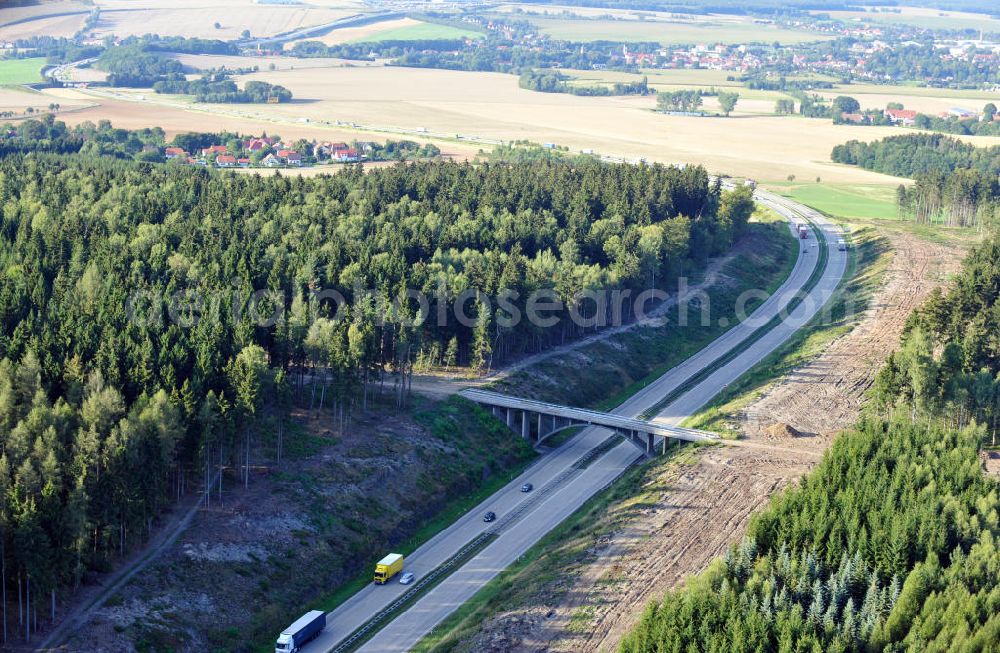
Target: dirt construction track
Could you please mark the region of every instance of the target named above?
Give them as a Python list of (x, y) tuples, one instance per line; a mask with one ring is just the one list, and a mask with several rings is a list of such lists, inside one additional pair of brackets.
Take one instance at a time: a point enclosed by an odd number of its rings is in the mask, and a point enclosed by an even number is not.
[[(703, 569), (742, 534), (751, 514), (765, 505), (771, 495), (810, 469), (829, 443), (833, 433), (851, 424), (858, 414), (864, 395), (885, 355), (896, 347), (907, 315), (958, 266), (961, 251), (942, 245), (933, 245), (904, 234), (889, 235), (894, 252), (884, 285), (877, 291), (871, 306), (856, 328), (830, 345), (820, 357), (786, 378), (749, 408), (754, 421), (742, 423), (748, 437), (744, 447), (713, 447), (696, 450), (687, 461), (664, 466), (660, 477), (653, 481), (655, 501), (614, 509), (621, 512), (607, 517), (616, 526), (610, 535), (594, 542), (586, 562), (568, 582), (567, 591), (556, 592), (524, 609), (500, 615), (484, 625), (471, 644), (476, 650), (559, 651), (612, 651), (646, 606), (687, 576)], [(804, 435), (775, 441), (773, 424), (787, 425)]]

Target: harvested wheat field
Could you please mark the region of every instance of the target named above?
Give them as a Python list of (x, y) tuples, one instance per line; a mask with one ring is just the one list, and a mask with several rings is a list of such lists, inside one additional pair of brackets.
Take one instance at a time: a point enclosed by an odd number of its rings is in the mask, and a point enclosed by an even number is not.
[(962, 97), (951, 93), (947, 90), (941, 90), (938, 95), (907, 95), (902, 92), (893, 92), (891, 86), (882, 92), (852, 92), (848, 89), (832, 92), (821, 92), (817, 94), (828, 99), (841, 95), (849, 95), (858, 100), (863, 109), (885, 109), (890, 102), (898, 102), (903, 104), (905, 108), (931, 115), (936, 115), (955, 107), (959, 107), (978, 112), (986, 102), (995, 102), (999, 99), (997, 95), (983, 92), (979, 97)]
[(52, 95), (13, 88), (0, 88), (0, 112), (14, 112), (20, 115), (26, 108), (31, 107), (37, 110), (46, 110), (50, 103), (58, 103), (63, 111), (76, 108), (93, 105), (93, 101), (89, 99), (80, 97), (64, 98), (57, 95)]
[(372, 62), (340, 59), (334, 58), (306, 58), (300, 59), (277, 56), (247, 56), (225, 55), (191, 54), (175, 54), (171, 56), (191, 70), (204, 70), (226, 68), (231, 70), (252, 68), (256, 66), (259, 70), (266, 71), (270, 70), (281, 71), (352, 66), (363, 67), (367, 66), (380, 65)]
[[(327, 45), (335, 45), (355, 41), (362, 41), (370, 38), (382, 32), (421, 25), (421, 22), (410, 18), (397, 19), (375, 22), (364, 25), (335, 29), (325, 34), (304, 39), (308, 41), (319, 41)], [(285, 45), (286, 50), (291, 48), (299, 41), (292, 41)]]
[[(26, 22), (20, 22), (13, 25), (6, 25), (0, 28), (0, 41), (12, 41), (20, 39), (27, 39), (40, 36), (48, 36), (57, 38), (64, 37), (68, 38), (72, 36), (83, 27), (88, 14), (75, 14), (69, 15), (40, 17)], [(4, 23), (4, 16), (0, 15), (0, 23)]]
[(359, 7), (349, 2), (326, 6), (257, 4), (249, 0), (209, 0), (205, 2), (182, 0), (171, 2), (144, 0), (109, 0), (98, 3), (101, 8), (100, 19), (92, 33), (98, 37), (113, 35), (121, 37), (154, 33), (164, 36), (178, 36), (227, 40), (238, 39), (244, 30), (249, 30), (251, 35), (265, 37), (301, 28), (324, 24), (357, 13)]
[[(752, 114), (765, 108), (761, 101), (748, 99), (731, 118), (670, 116), (654, 112), (655, 100), (651, 97), (584, 97), (534, 92), (519, 88), (513, 75), (377, 66), (259, 71), (238, 81), (261, 80), (284, 85), (293, 91), (295, 101), (278, 105), (197, 105), (143, 91), (142, 110), (97, 96), (108, 108), (91, 110), (91, 119), (107, 117), (124, 128), (162, 124), (168, 131), (192, 124), (191, 110), (196, 113), (200, 128), (247, 128), (290, 131), (284, 124), (302, 132), (303, 123), (354, 123), (362, 130), (390, 131), (417, 136), (425, 131), (441, 138), (469, 137), (493, 141), (523, 139), (538, 143), (552, 142), (576, 150), (588, 150), (607, 155), (667, 163), (699, 163), (716, 172), (775, 181), (794, 175), (801, 180), (819, 177), (828, 183), (899, 184), (899, 179), (830, 162), (831, 148), (850, 139), (873, 140), (895, 134), (912, 133), (904, 128), (833, 125), (829, 120)], [(967, 137), (979, 146), (1000, 143), (1000, 138)]]
[[(245, 78), (283, 84), (308, 103), (270, 106), (259, 110), (287, 118), (333, 119), (363, 124), (461, 134), (502, 140), (527, 139), (536, 142), (552, 142), (575, 149), (591, 149), (604, 154), (672, 163), (699, 162), (716, 171), (778, 181), (793, 173), (800, 178), (822, 177), (826, 182), (899, 183), (893, 178), (828, 162), (832, 147), (853, 138), (869, 140), (906, 132), (900, 128), (877, 128), (834, 125), (828, 120), (767, 116), (708, 118), (662, 115), (650, 110), (656, 105), (653, 98), (607, 98), (538, 93), (519, 88), (513, 75), (388, 67), (365, 69), (351, 68), (258, 73)], [(1000, 143), (1000, 138), (981, 139), (979, 144)], [(748, 102), (748, 108), (761, 109)]]
[[(184, 110), (175, 107), (113, 99), (91, 95), (74, 89), (47, 89), (44, 94), (34, 96), (44, 98), (44, 106), (53, 101), (63, 103), (64, 109), (70, 104), (86, 103), (95, 105), (59, 115), (59, 119), (72, 126), (88, 121), (110, 120), (114, 126), (131, 129), (156, 126), (163, 127), (168, 139), (179, 133), (194, 131), (218, 132), (227, 130), (247, 134), (276, 134), (288, 139), (308, 139), (349, 141), (358, 139), (382, 142), (404, 138), (422, 143), (433, 142), (441, 148), (443, 157), (460, 160), (470, 159), (478, 153), (478, 147), (467, 144), (440, 141), (416, 135), (388, 135), (322, 125), (270, 120), (256, 120), (236, 115)], [(303, 168), (298, 170), (281, 169), (281, 174), (322, 174), (330, 169)]]
[(9, 23), (29, 18), (49, 16), (74, 12), (88, 13), (94, 8), (79, 0), (65, 0), (43, 1), (34, 4), (12, 7), (0, 6), (0, 25), (5, 25)]

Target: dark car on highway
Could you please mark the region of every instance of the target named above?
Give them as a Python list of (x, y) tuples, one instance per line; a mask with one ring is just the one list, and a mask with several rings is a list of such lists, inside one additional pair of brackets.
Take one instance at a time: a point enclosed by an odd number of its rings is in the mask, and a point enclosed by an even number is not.
[(526, 483), (521, 486), (521, 492), (528, 493), (526, 492), (531, 492), (533, 489), (533, 484), (531, 483)]
[(491, 522), (495, 520), (496, 519), (496, 515), (493, 511), (489, 511), (487, 512), (486, 512), (483, 518), (484, 523), (485, 522)]

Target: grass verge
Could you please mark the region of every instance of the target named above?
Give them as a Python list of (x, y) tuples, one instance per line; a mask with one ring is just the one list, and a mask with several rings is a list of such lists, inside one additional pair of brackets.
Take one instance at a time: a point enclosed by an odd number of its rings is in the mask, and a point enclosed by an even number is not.
[[(760, 221), (752, 225), (753, 244), (725, 267), (724, 275), (734, 281), (721, 283), (708, 290), (713, 305), (731, 307), (735, 315), (735, 298), (749, 287), (764, 287), (769, 295), (785, 280), (794, 265), (798, 244), (788, 231), (780, 217), (769, 213), (758, 217)], [(617, 403), (640, 389), (727, 329), (723, 327), (692, 329), (681, 331), (689, 336), (682, 346), (668, 335), (681, 328), (676, 326), (676, 320), (671, 320), (667, 333), (658, 333), (656, 337), (664, 339), (661, 345), (674, 355), (656, 367), (639, 382), (630, 384), (605, 401)], [(525, 465), (506, 474), (507, 478), (495, 477), (478, 489), (474, 495), (457, 498), (439, 512), (398, 549), (405, 554), (410, 552), (455, 521), (459, 516), (497, 490), (524, 469)], [(370, 572), (366, 569), (349, 582), (343, 585), (319, 605), (321, 609), (330, 610), (341, 604), (370, 581)], [(435, 582), (413, 596), (408, 602), (412, 602), (447, 575), (443, 573)], [(573, 429), (564, 436), (560, 433), (549, 445), (554, 446), (577, 430)], [(378, 631), (377, 627), (366, 633), (366, 639)], [(608, 386), (603, 384), (605, 394)]]
[(853, 234), (845, 280), (831, 298), (829, 309), (821, 312), (808, 324), (797, 332), (778, 349), (764, 359), (713, 399), (704, 409), (684, 422), (684, 426), (717, 432), (726, 437), (736, 437), (737, 433), (733, 426), (734, 417), (761, 396), (772, 383), (819, 356), (830, 342), (850, 331), (859, 321), (878, 287), (882, 284), (891, 259), (887, 241), (871, 228), (865, 228)]
[(825, 272), (828, 259), (828, 252), (825, 236), (821, 229), (813, 228), (812, 230), (818, 242), (818, 261), (812, 273), (802, 288), (802, 293), (793, 297), (784, 310), (753, 332), (728, 352), (701, 370), (671, 392), (644, 413), (642, 417), (651, 418), (666, 406), (687, 392), (740, 355), (774, 328), (800, 305), (807, 294), (811, 292)]
[[(425, 522), (418, 530), (397, 547), (398, 551), (407, 556), (424, 543), (449, 526), (474, 507), (518, 476), (537, 459), (530, 459), (523, 462), (501, 474), (496, 474), (489, 478), (471, 494), (459, 496), (449, 502), (429, 520)], [(314, 609), (329, 611), (333, 610), (372, 581), (373, 568), (363, 571), (319, 602)]]
[(692, 449), (701, 445), (690, 444), (672, 449), (672, 455), (652, 459), (629, 469), (614, 483), (595, 495), (518, 559), (449, 616), (412, 649), (413, 653), (442, 653), (465, 649), (460, 646), (478, 630), (482, 622), (503, 611), (523, 605), (560, 578), (571, 575), (573, 570), (585, 564), (590, 547), (603, 536), (611, 532), (622, 522), (654, 503), (657, 494), (667, 489), (667, 481), (662, 473), (668, 465), (693, 461)]
[[(664, 325), (638, 327), (548, 359), (539, 367), (517, 372), (495, 383), (496, 389), (513, 395), (602, 410), (616, 406), (685, 360), (736, 324), (736, 300), (747, 289), (762, 289), (769, 295), (784, 282), (795, 263), (798, 244), (779, 217), (765, 214), (758, 217), (760, 221), (751, 224), (736, 256), (723, 267), (719, 282), (707, 289), (713, 312), (711, 323), (704, 327), (699, 320), (685, 326), (679, 325), (677, 306), (669, 310)], [(747, 310), (753, 310), (762, 300), (747, 303)], [(722, 326), (720, 318), (725, 318), (728, 326)]]

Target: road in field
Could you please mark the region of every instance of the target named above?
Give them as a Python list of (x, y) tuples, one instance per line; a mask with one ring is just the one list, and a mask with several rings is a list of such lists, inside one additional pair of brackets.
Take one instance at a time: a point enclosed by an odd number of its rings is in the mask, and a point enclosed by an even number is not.
[[(408, 556), (405, 567), (419, 578), (435, 568), (492, 525), (482, 523), (482, 513), (491, 509), (501, 517), (531, 498), (519, 490), (529, 480), (545, 498), (528, 507), (527, 514), (502, 529), (497, 538), (391, 622), (363, 646), (364, 651), (407, 651), (436, 625), (597, 492), (605, 487), (642, 455), (632, 443), (620, 443), (577, 474), (565, 478), (575, 461), (607, 439), (611, 432), (601, 428), (589, 428), (531, 466), (527, 471)], [(757, 198), (793, 221), (800, 218), (795, 212), (807, 213), (826, 234), (830, 255), (822, 280), (786, 320), (748, 349), (660, 411), (656, 419), (675, 424), (704, 404), (731, 382), (775, 349), (818, 311), (843, 277), (847, 253), (837, 251), (838, 230), (806, 207), (760, 192)], [(818, 260), (817, 241), (810, 237), (787, 280), (750, 317), (611, 411), (635, 417), (649, 410), (700, 371), (737, 347), (743, 340), (788, 306), (813, 274)], [(384, 586), (369, 585), (328, 615), (326, 628), (319, 638), (305, 649), (310, 653), (331, 650), (358, 628), (405, 593), (408, 587), (392, 582)]]

